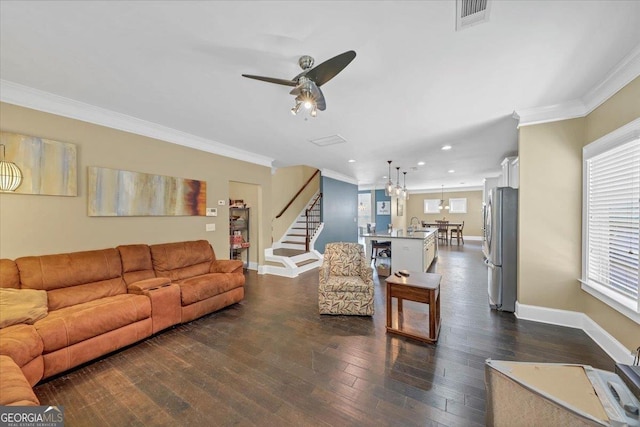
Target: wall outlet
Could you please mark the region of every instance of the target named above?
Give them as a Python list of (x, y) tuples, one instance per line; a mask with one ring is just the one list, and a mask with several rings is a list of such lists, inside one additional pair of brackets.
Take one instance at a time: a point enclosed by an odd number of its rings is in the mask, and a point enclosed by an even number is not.
[(220, 206), (224, 206), (226, 202), (224, 201), (226, 200), (218, 200), (218, 205)]
[(215, 231), (215, 223), (205, 224), (205, 230), (208, 231)]
[(206, 216), (213, 216), (213, 217), (217, 216), (217, 208), (206, 208)]

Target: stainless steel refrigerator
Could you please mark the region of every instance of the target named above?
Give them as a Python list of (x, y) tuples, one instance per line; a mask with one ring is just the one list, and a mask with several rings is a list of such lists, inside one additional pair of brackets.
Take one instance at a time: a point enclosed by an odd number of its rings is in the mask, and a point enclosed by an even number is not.
[(491, 190), (486, 208), (484, 245), (483, 250), (486, 258), (485, 263), (488, 267), (488, 291), (490, 308), (502, 311), (514, 312), (517, 295), (517, 242), (518, 190), (510, 187), (498, 187)]

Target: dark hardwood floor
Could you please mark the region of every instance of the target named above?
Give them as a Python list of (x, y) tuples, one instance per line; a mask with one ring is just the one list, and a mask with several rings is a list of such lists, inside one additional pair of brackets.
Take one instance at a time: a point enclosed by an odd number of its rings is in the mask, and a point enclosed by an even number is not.
[(247, 272), (246, 299), (239, 304), (161, 333), (135, 345), (37, 386), (35, 391), (42, 404), (63, 405), (67, 426), (182, 425), (359, 425), (432, 425), (463, 426), (484, 425), (485, 407), (484, 362), (487, 358), (525, 361), (582, 363), (613, 371), (613, 361), (581, 330), (519, 320), (512, 314), (491, 311), (487, 304), (486, 271), (478, 242), (468, 242), (463, 246), (443, 246), (431, 271), (444, 274), (441, 285), (442, 327), (438, 343), (433, 346), (385, 334), (385, 284), (376, 277), (375, 313), (373, 317), (319, 316), (317, 304), (317, 271), (313, 270), (294, 280)]

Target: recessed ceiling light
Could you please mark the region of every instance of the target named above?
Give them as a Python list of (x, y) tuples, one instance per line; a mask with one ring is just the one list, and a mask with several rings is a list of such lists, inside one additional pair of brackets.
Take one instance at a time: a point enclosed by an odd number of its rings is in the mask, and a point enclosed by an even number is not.
[(445, 150), (449, 150), (453, 147), (450, 145), (445, 145), (441, 147), (441, 149), (447, 151)]
[(425, 162), (424, 161), (420, 161), (417, 163), (420, 167), (421, 166), (425, 165)]
[(456, 171), (452, 169), (447, 171), (449, 172), (447, 173), (453, 173)]
[(349, 159), (348, 162), (350, 163), (354, 163), (357, 161), (353, 159)]
[(385, 175), (381, 177), (384, 179), (387, 179), (389, 177)]

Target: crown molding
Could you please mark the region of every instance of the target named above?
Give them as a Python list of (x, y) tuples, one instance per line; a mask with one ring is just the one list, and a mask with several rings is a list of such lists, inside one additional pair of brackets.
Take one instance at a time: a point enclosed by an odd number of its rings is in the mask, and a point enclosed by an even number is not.
[(409, 189), (409, 195), (428, 194), (436, 194), (440, 195), (443, 191), (449, 193), (454, 193), (476, 191), (483, 191), (483, 186), (469, 186), (467, 187), (461, 187), (447, 188), (441, 189), (443, 188), (434, 189), (436, 188), (430, 189), (419, 189), (413, 190)]
[[(444, 188), (444, 191), (448, 193), (466, 192), (473, 191), (483, 191), (484, 187), (482, 186), (468, 186), (464, 187), (456, 187)], [(408, 188), (409, 193), (410, 195), (429, 194), (441, 194), (442, 190), (441, 188), (423, 189), (414, 189)], [(359, 191), (367, 191), (384, 190), (384, 188), (374, 186), (369, 184), (359, 185)]]
[(321, 169), (321, 176), (326, 177), (352, 184), (357, 186), (358, 182), (355, 178), (336, 172), (329, 169)]
[(560, 104), (524, 109), (518, 109), (513, 112), (512, 117), (520, 121), (518, 127), (583, 117), (589, 114), (625, 86), (640, 75), (640, 45), (638, 45), (618, 63), (608, 73), (603, 79), (579, 99)]
[(0, 101), (40, 111), (107, 127), (164, 141), (215, 154), (268, 167), (271, 167), (274, 159), (230, 146), (219, 142), (190, 134), (171, 128), (82, 102), (39, 90), (9, 81), (0, 79)]

